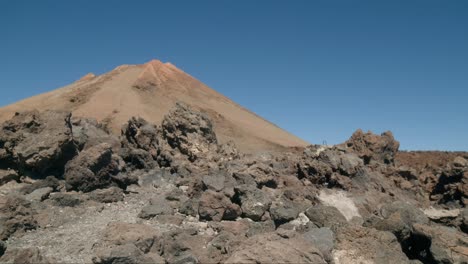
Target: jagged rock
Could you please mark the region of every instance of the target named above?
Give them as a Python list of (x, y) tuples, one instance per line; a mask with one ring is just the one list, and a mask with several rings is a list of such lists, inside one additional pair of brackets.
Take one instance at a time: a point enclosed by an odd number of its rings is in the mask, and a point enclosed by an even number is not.
[(103, 189), (98, 189), (91, 192), (89, 194), (90, 199), (91, 199), (98, 202), (105, 203), (112, 203), (116, 202), (121, 201), (124, 199), (124, 194), (122, 190), (122, 189), (115, 187), (109, 187), (111, 188)]
[(256, 188), (255, 186), (243, 185), (235, 188), (236, 195), (241, 207), (243, 215), (244, 216), (251, 219), (255, 221), (260, 221), (262, 217), (269, 208), (272, 202), (269, 196), (261, 190)]
[(38, 248), (27, 248), (25, 249), (17, 249), (7, 250), (4, 255), (0, 258), (0, 263), (7, 264), (14, 264), (18, 263), (25, 264), (44, 264), (55, 263), (42, 255)]
[(275, 221), (275, 224), (279, 225), (290, 221), (298, 217), (298, 216), (301, 211), (301, 206), (282, 196), (278, 199), (272, 202), (270, 209), (270, 215), (273, 221)]
[(31, 201), (40, 202), (48, 198), (51, 192), (53, 192), (53, 189), (50, 187), (45, 187), (43, 188), (37, 189), (25, 196), (26, 200)]
[(133, 244), (125, 244), (123, 245), (112, 246), (110, 247), (97, 250), (96, 255), (93, 259), (93, 263), (98, 264), (129, 264), (152, 263), (157, 264), (166, 262), (159, 255), (153, 254), (145, 254), (140, 250)]
[(410, 242), (413, 247), (409, 253), (414, 257), (419, 259), (425, 263), (468, 263), (468, 239), (466, 235), (456, 231), (456, 229), (442, 226), (431, 226), (423, 224), (416, 224), (413, 226), (414, 230)]
[(403, 216), (406, 223), (410, 224), (419, 223), (423, 224), (427, 224), (429, 221), (428, 217), (425, 215), (423, 211), (410, 204), (406, 202), (398, 201), (393, 202), (385, 204), (381, 207), (380, 212), (381, 216), (385, 218), (391, 217), (390, 216), (395, 213), (398, 212)]
[(131, 244), (135, 245), (137, 249), (144, 253), (148, 253), (153, 246), (156, 240), (160, 235), (156, 230), (147, 225), (139, 224), (134, 224), (119, 222), (114, 222), (109, 224), (106, 228), (103, 233), (102, 240), (104, 244), (104, 247), (111, 245), (122, 245)]
[(194, 217), (198, 216), (199, 204), (199, 200), (189, 199), (188, 200), (180, 204), (180, 206), (178, 209), (179, 213)]
[(407, 256), (403, 253), (396, 237), (391, 232), (380, 231), (370, 228), (365, 228), (357, 226), (348, 226), (344, 228), (340, 228), (336, 235), (336, 244), (335, 249), (332, 254), (334, 263), (338, 264), (353, 263), (381, 263), (385, 264), (402, 263), (411, 263)]
[(13, 170), (4, 170), (0, 169), (0, 186), (10, 181), (18, 181), (20, 177), (19, 176), (17, 172)]
[(412, 229), (414, 224), (418, 223), (427, 224), (429, 220), (426, 215), (422, 211), (410, 204), (403, 202), (392, 202), (394, 203), (384, 204), (380, 210), (380, 216), (383, 218), (376, 217), (372, 217), (363, 225), (368, 226), (375, 228), (379, 230), (392, 232), (403, 244), (407, 243), (411, 236)]
[(217, 174), (211, 174), (203, 176), (202, 181), (204, 185), (205, 188), (219, 192), (219, 191), (223, 190), (224, 186), (224, 183), (226, 179), (225, 175), (224, 175), (221, 173)]
[(199, 262), (199, 260), (195, 256), (190, 253), (185, 253), (179, 256), (176, 256), (172, 258), (168, 259), (168, 264), (198, 264)]
[(138, 216), (143, 219), (150, 219), (157, 216), (162, 215), (169, 215), (173, 213), (173, 209), (165, 199), (152, 199), (151, 201), (150, 199), (150, 204), (142, 208), (142, 209)]
[(161, 247), (159, 251), (167, 261), (168, 264), (177, 263), (179, 264), (184, 263), (211, 263), (215, 262), (209, 252), (207, 245), (214, 237), (211, 235), (199, 233), (199, 231), (194, 228), (192, 229), (180, 230), (176, 230), (165, 233), (161, 241)]
[(81, 204), (89, 198), (87, 197), (86, 197), (81, 194), (74, 192), (68, 192), (66, 193), (51, 193), (49, 197), (49, 199), (53, 205), (63, 207), (75, 207)]
[(333, 229), (333, 230), (341, 226), (346, 225), (347, 221), (346, 219), (340, 212), (337, 208), (329, 206), (316, 205), (309, 208), (305, 211), (305, 215), (309, 218), (312, 223), (319, 227), (327, 227)]
[(399, 146), (399, 142), (394, 139), (393, 134), (389, 131), (383, 133), (379, 136), (374, 134), (370, 132), (365, 133), (361, 130), (357, 130), (351, 137), (351, 138), (344, 143), (345, 146), (353, 151), (359, 155), (363, 159), (366, 164), (370, 163), (372, 161), (379, 162), (387, 164), (393, 164), (394, 162), (395, 155), (398, 150)]
[(363, 170), (363, 160), (354, 153), (350, 153), (343, 149), (338, 147), (317, 148), (317, 146), (312, 145), (305, 150), (301, 161), (297, 165), (299, 178), (305, 178), (316, 184), (325, 185), (329, 187), (340, 187), (348, 190), (352, 184), (350, 178), (353, 178)]
[(223, 194), (209, 190), (204, 192), (200, 198), (199, 202), (198, 211), (201, 219), (205, 220), (220, 221), (223, 219), (226, 220), (233, 220), (241, 215), (241, 209), (237, 204), (233, 204), (228, 197)]
[(112, 180), (111, 175), (116, 175), (121, 169), (120, 161), (118, 157), (114, 155), (111, 147), (107, 143), (103, 143), (85, 150), (67, 164), (66, 167), (64, 176), (68, 190), (77, 190), (85, 192), (88, 192), (98, 188), (103, 188), (111, 185)]
[(5, 240), (9, 238), (13, 233), (20, 231), (32, 230), (37, 228), (37, 222), (34, 218), (35, 210), (31, 209), (31, 204), (22, 198), (20, 197), (0, 196), (0, 240)]
[(161, 149), (158, 137), (158, 128), (154, 125), (150, 124), (145, 120), (141, 118), (131, 118), (128, 122), (122, 129), (122, 147), (121, 155), (127, 164), (138, 169), (149, 169), (154, 168), (157, 164), (158, 155), (161, 153)]
[(50, 188), (54, 191), (58, 191), (61, 185), (61, 183), (58, 179), (53, 176), (49, 176), (42, 180), (39, 180), (33, 182), (33, 183), (28, 185), (21, 188), (20, 192), (26, 195), (31, 193), (35, 191), (36, 190), (46, 188)]
[(0, 129), (0, 146), (3, 150), (0, 154), (0, 168), (4, 169), (9, 168), (13, 168), (17, 169), (23, 174), (30, 174), (36, 177), (42, 177), (50, 175), (54, 175), (58, 176), (62, 175), (64, 166), (68, 160), (72, 159), (78, 152), (77, 146), (73, 140), (71, 119), (71, 114), (66, 112), (58, 112), (48, 111), (40, 113), (35, 111), (16, 114), (11, 120), (5, 122)]
[(320, 251), (310, 242), (298, 236), (296, 237), (288, 237), (286, 238), (274, 233), (269, 233), (252, 237), (243, 242), (233, 253), (225, 263), (312, 263), (316, 264), (323, 263), (323, 264), (327, 263), (324, 259)]
[(99, 144), (106, 143), (110, 145), (114, 151), (118, 152), (120, 148), (121, 144), (119, 139), (115, 136), (109, 133), (104, 125), (100, 124), (94, 119), (83, 118), (73, 117), (72, 115), (71, 122), (73, 135), (73, 139), (80, 150), (84, 150)]
[(196, 112), (186, 105), (182, 103), (177, 103), (174, 109), (171, 110), (164, 118), (162, 122), (162, 129), (163, 137), (172, 148), (177, 149), (184, 155), (188, 156), (189, 160), (194, 161), (208, 152), (213, 149), (215, 145), (217, 149), (217, 140), (211, 120), (203, 114)]
[(330, 261), (332, 258), (332, 250), (334, 249), (335, 243), (335, 236), (332, 230), (328, 228), (313, 228), (303, 234), (304, 239), (310, 242), (315, 245), (317, 249), (321, 252), (327, 261)]

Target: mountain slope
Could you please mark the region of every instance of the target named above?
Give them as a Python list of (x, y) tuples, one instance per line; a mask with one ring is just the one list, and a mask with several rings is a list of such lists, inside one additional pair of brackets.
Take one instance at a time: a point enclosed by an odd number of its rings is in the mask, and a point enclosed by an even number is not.
[(65, 87), (18, 102), (0, 109), (0, 121), (4, 121), (12, 117), (15, 112), (36, 109), (41, 111), (46, 110), (63, 110), (72, 111), (76, 116), (96, 118), (100, 122), (106, 123), (113, 132), (120, 133), (121, 126), (132, 116), (138, 116), (155, 123), (160, 124), (164, 115), (172, 108), (177, 101), (183, 102), (209, 115), (214, 122), (216, 132), (221, 142), (233, 140), (240, 149), (246, 152), (269, 150), (280, 150), (286, 147), (304, 147), (308, 143), (294, 136), (235, 103), (169, 63), (163, 63), (157, 60), (153, 60), (147, 63), (139, 65), (122, 65), (109, 72), (99, 76), (89, 73), (79, 80)]

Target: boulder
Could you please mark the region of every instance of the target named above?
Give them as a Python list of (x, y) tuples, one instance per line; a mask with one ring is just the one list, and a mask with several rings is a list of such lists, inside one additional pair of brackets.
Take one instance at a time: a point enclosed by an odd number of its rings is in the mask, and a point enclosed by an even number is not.
[(423, 224), (415, 224), (411, 240), (412, 245), (418, 250), (413, 249), (410, 253), (425, 263), (431, 262), (434, 263), (468, 263), (468, 239), (466, 235), (457, 231), (456, 229), (442, 226), (431, 226)]
[(240, 203), (243, 215), (244, 216), (251, 219), (255, 221), (260, 221), (262, 217), (265, 213), (269, 209), (272, 202), (271, 201), (270, 197), (261, 190), (256, 188), (255, 186), (247, 185), (236, 186), (235, 190), (236, 194), (236, 198)]
[(340, 212), (337, 208), (329, 206), (316, 205), (309, 208), (305, 211), (305, 214), (309, 219), (312, 223), (319, 227), (326, 227), (334, 229), (347, 224), (347, 220)]
[(36, 229), (38, 225), (34, 217), (35, 211), (31, 207), (32, 204), (20, 197), (4, 196), (0, 196), (0, 240), (6, 240), (12, 235), (17, 232), (31, 230)]
[(379, 231), (375, 229), (356, 226), (348, 226), (339, 229), (336, 233), (336, 246), (332, 253), (333, 260), (335, 264), (356, 263), (381, 263), (385, 264), (402, 263), (412, 263), (402, 251), (397, 239), (392, 233), (384, 231)]
[(72, 115), (71, 121), (73, 136), (75, 143), (79, 148), (80, 150), (84, 150), (96, 145), (104, 143), (108, 144), (117, 152), (120, 150), (121, 144), (120, 140), (114, 135), (109, 133), (105, 125), (99, 123), (94, 119), (73, 117)]
[(53, 190), (54, 191), (58, 191), (60, 188), (62, 184), (56, 177), (52, 176), (47, 176), (45, 179), (41, 180), (37, 180), (32, 183), (25, 186), (21, 188), (20, 192), (23, 194), (27, 195), (39, 189), (49, 188)]
[(132, 117), (122, 129), (122, 150), (120, 154), (128, 165), (129, 166), (138, 169), (150, 169), (157, 166), (157, 160), (161, 150), (159, 139), (159, 129), (154, 125), (141, 118), (136, 118)]
[(354, 132), (350, 139), (345, 142), (344, 146), (353, 151), (360, 157), (363, 159), (366, 164), (368, 164), (371, 162), (376, 162), (388, 164), (393, 164), (394, 162), (395, 155), (399, 148), (399, 142), (394, 139), (393, 134), (389, 131), (383, 133), (379, 136), (370, 132), (365, 133), (361, 130), (356, 130), (358, 131)]
[(157, 254), (145, 254), (140, 250), (133, 244), (123, 244), (125, 245), (120, 245), (103, 248), (97, 250), (96, 255), (93, 259), (93, 263), (98, 264), (136, 264), (145, 263), (164, 264), (165, 260)]
[(215, 221), (228, 220), (234, 220), (241, 215), (241, 211), (240, 207), (236, 204), (232, 203), (230, 199), (223, 194), (209, 190), (204, 192), (200, 198), (199, 202), (198, 211), (200, 219), (207, 220)]
[(104, 247), (112, 245), (122, 245), (131, 244), (135, 245), (137, 249), (144, 253), (148, 253), (157, 239), (160, 235), (156, 230), (147, 225), (139, 224), (133, 224), (121, 222), (113, 222), (108, 224), (108, 225), (103, 232), (102, 239), (103, 245)]
[(23, 249), (17, 249), (7, 250), (4, 255), (0, 257), (0, 263), (7, 264), (14, 264), (18, 263), (25, 264), (44, 264), (55, 263), (51, 259), (44, 257), (41, 253), (38, 248), (27, 248)]
[(122, 189), (115, 187), (109, 187), (111, 188), (102, 189), (98, 189), (91, 192), (89, 194), (90, 199), (98, 202), (105, 203), (113, 203), (121, 201), (124, 199), (124, 194), (122, 190)]
[(283, 196), (272, 202), (269, 212), (270, 212), (271, 219), (276, 222), (275, 223), (276, 225), (280, 225), (284, 223), (288, 222), (297, 218), (302, 209), (300, 205), (290, 200)]
[(162, 133), (164, 138), (171, 147), (180, 151), (182, 154), (187, 156), (190, 161), (194, 161), (203, 156), (212, 150), (217, 150), (217, 140), (211, 120), (205, 115), (199, 112), (194, 111), (191, 107), (182, 103), (177, 103), (173, 109), (165, 116), (162, 122)]
[(83, 151), (76, 157), (66, 164), (64, 177), (66, 182), (66, 186), (68, 190), (77, 190), (85, 192), (89, 192), (96, 189), (110, 186), (112, 182), (111, 176), (120, 172), (121, 168), (121, 164), (119, 158), (115, 155), (113, 153), (111, 146), (106, 143), (103, 143)]
[(51, 193), (49, 197), (49, 201), (55, 206), (66, 207), (74, 207), (78, 206), (84, 202), (88, 199), (88, 197), (79, 193), (75, 192), (68, 192), (66, 193)]
[(335, 236), (333, 232), (330, 228), (313, 228), (306, 232), (302, 235), (304, 239), (315, 245), (318, 250), (320, 250), (320, 251), (327, 261), (330, 261), (332, 257), (332, 250), (334, 249), (335, 243)]
[(316, 247), (316, 245), (299, 236), (293, 237), (285, 237), (275, 233), (269, 233), (265, 234), (254, 236), (244, 241), (232, 254), (224, 263), (306, 263), (323, 264), (327, 263), (324, 259), (321, 252)]
[(163, 199), (150, 199), (150, 204), (142, 208), (142, 209), (138, 216), (143, 219), (150, 219), (160, 215), (169, 215), (173, 214), (173, 209), (170, 205), (167, 200)]
[(76, 155), (78, 154), (78, 148), (73, 139), (71, 119), (71, 114), (67, 112), (61, 112), (47, 111), (40, 113), (36, 111), (18, 113), (10, 120), (2, 124), (0, 130), (0, 147), (2, 150), (0, 154), (0, 169), (13, 168), (18, 170), (23, 174), (31, 175), (38, 178), (50, 175), (59, 176), (63, 174), (65, 164)]
[(39, 202), (43, 201), (49, 197), (50, 193), (54, 192), (52, 191), (54, 190), (50, 187), (45, 187), (43, 188), (37, 189), (25, 196), (26, 200), (33, 202)]
[(20, 178), (17, 172), (13, 170), (4, 170), (0, 169), (0, 186), (10, 181), (18, 181)]

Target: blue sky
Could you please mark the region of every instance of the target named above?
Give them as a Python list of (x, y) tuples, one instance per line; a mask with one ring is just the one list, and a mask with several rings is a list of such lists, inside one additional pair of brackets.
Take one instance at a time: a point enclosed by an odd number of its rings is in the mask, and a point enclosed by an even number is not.
[(5, 105), (30, 96), (66, 85), (89, 72), (101, 74), (121, 64), (143, 63), (153, 58), (169, 61), (235, 101), (291, 132), (313, 143), (342, 143), (358, 128), (379, 133), (390, 129), (401, 143), (401, 149), (468, 150), (468, 0), (436, 1), (431, 0), (353, 1), (272, 0), (154, 1), (35, 1), (0, 1), (0, 105)]

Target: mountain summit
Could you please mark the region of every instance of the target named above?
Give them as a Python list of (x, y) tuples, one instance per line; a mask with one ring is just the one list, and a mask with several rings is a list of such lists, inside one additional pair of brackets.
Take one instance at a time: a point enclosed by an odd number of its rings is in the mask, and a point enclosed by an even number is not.
[(105, 124), (115, 133), (120, 133), (121, 126), (132, 117), (141, 117), (151, 122), (160, 124), (165, 114), (179, 101), (184, 103), (208, 115), (214, 122), (216, 132), (221, 142), (234, 141), (241, 151), (248, 152), (267, 150), (280, 150), (286, 147), (304, 147), (308, 143), (276, 126), (237, 104), (176, 67), (170, 63), (164, 63), (158, 60), (152, 60), (144, 64), (136, 65), (122, 65), (107, 73), (97, 76), (91, 73), (86, 75), (74, 83), (59, 89), (23, 100), (0, 109), (0, 123), (10, 118), (17, 112), (36, 109), (40, 111), (49, 110), (59, 110), (72, 111), (74, 115), (81, 117), (92, 117)]

